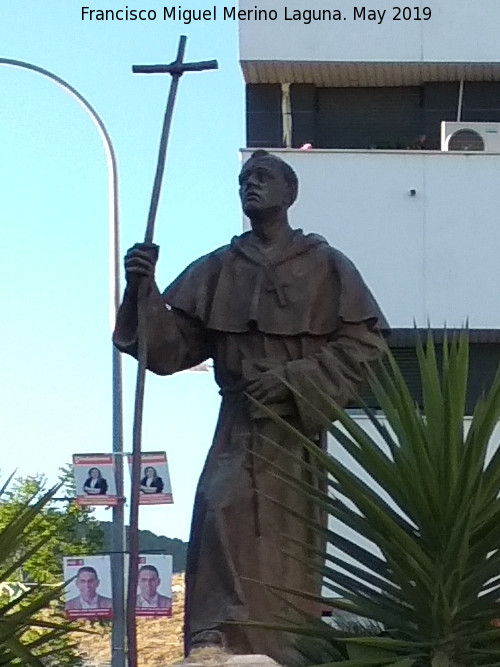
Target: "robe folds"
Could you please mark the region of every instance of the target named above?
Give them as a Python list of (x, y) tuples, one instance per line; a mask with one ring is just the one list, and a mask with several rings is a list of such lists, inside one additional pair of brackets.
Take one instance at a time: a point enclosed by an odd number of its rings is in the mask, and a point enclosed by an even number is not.
[[(310, 545), (314, 538), (306, 522), (293, 518), (283, 506), (288, 506), (313, 519), (311, 506), (288, 485), (276, 477), (266, 459), (300, 479), (318, 484), (299, 462), (308, 458), (301, 445), (250, 403), (244, 392), (247, 383), (269, 369), (306, 395), (312, 382), (341, 405), (353, 398), (364, 376), (364, 364), (382, 355), (384, 346), (380, 333), (389, 328), (375, 300), (354, 265), (320, 236), (294, 230), (281, 246), (266, 252), (251, 231), (234, 238), (229, 244), (195, 261), (161, 294), (153, 284), (148, 296), (148, 369), (158, 374), (171, 374), (213, 358), (215, 378), (223, 400), (214, 437), (197, 489), (187, 559), (185, 636), (186, 650), (214, 636), (221, 637), (230, 651), (241, 654), (266, 654), (285, 666), (302, 664), (294, 635), (224, 623), (249, 620), (275, 623), (290, 617), (290, 605), (254, 581), (314, 592), (318, 587), (297, 559), (311, 557), (302, 547), (288, 540), (287, 535)], [(321, 431), (293, 393), (285, 389), (277, 402), (262, 401), (300, 431), (319, 442)], [(126, 291), (117, 319), (114, 342), (121, 351), (137, 356), (137, 306)]]

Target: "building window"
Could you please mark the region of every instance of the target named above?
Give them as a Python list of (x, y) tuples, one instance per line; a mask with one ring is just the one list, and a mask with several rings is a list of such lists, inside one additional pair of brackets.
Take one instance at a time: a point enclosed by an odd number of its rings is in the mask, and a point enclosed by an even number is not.
[[(489, 390), (500, 363), (500, 330), (472, 330), (469, 335), (469, 369), (465, 411), (466, 416), (472, 416), (477, 400), (480, 396)], [(398, 329), (393, 331), (389, 341), (389, 345), (410, 390), (412, 396), (416, 404), (423, 408), (422, 390), (415, 341), (417, 336), (421, 336), (424, 342), (428, 331), (416, 331), (412, 329)], [(433, 334), (436, 345), (436, 354), (439, 365), (442, 360), (444, 330), (433, 330)], [(365, 389), (361, 394), (361, 398), (370, 408), (378, 410), (380, 406), (369, 389)], [(348, 407), (353, 408), (361, 408), (361, 401), (355, 401)], [(453, 332), (448, 331), (447, 335), (451, 336)]]
[[(352, 149), (411, 149), (440, 150), (440, 129), (442, 121), (456, 121), (459, 101), (459, 81), (424, 83), (418, 86), (321, 88), (311, 84), (290, 84), (290, 95), (292, 118), (292, 146), (297, 148), (311, 143), (313, 148)], [(277, 148), (282, 147), (282, 89), (280, 84), (247, 84), (247, 146)], [(461, 122), (500, 122), (500, 82), (464, 82), (461, 116)]]

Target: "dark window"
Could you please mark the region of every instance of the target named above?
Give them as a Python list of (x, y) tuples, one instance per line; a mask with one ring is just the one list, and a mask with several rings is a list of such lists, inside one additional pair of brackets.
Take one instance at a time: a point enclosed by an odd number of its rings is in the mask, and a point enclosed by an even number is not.
[(246, 90), (247, 147), (282, 147), (282, 121), (281, 84), (267, 84), (263, 85), (253, 84), (247, 84)]
[(462, 115), (461, 120), (465, 122), (500, 122), (500, 82), (465, 82), (464, 86)]
[[(439, 82), (423, 84), (423, 95), (425, 122), (426, 148), (440, 150), (440, 129), (441, 121), (457, 121), (459, 94), (459, 82)], [(500, 82), (464, 82), (461, 117), (461, 122), (500, 122)]]
[(378, 88), (318, 88), (317, 93), (317, 116), (314, 146), (320, 148), (342, 148), (407, 149), (416, 144), (423, 133), (424, 119), (422, 108), (421, 91), (419, 87), (382, 87)]
[[(459, 82), (432, 82), (417, 86), (352, 88), (335, 88), (317, 87), (311, 84), (292, 84), (290, 90), (293, 135), (292, 144), (295, 148), (310, 142), (314, 148), (391, 149), (422, 149), (440, 150), (441, 121), (456, 121), (459, 97)], [(248, 84), (247, 89), (247, 146), (282, 147), (281, 84)], [(461, 121), (466, 122), (500, 122), (500, 82), (464, 82)]]
[(459, 90), (459, 82), (439, 82), (424, 84), (423, 89), (424, 133), (426, 137), (425, 148), (431, 150), (440, 150), (441, 134), (441, 121), (456, 121), (457, 117)]
[(317, 99), (317, 89), (314, 85), (308, 84), (295, 84), (290, 87), (290, 97), (292, 112), (292, 143), (293, 147), (300, 147), (307, 143), (315, 144), (315, 130)]
[[(466, 415), (472, 415), (478, 398), (490, 388), (500, 363), (500, 331), (485, 336), (482, 332), (471, 332), (469, 347), (469, 366), (468, 383), (466, 399)], [(415, 336), (419, 334), (424, 342), (427, 334), (423, 332), (416, 334), (414, 330), (396, 330), (392, 337), (395, 344), (389, 339), (389, 345), (409, 388), (415, 402), (422, 408), (422, 390), (415, 341)], [(434, 335), (438, 364), (441, 364), (443, 349), (442, 341), (443, 331), (435, 331)], [(367, 388), (362, 394), (362, 398), (369, 407), (376, 409), (380, 408), (372, 393)], [(349, 407), (360, 407), (360, 402), (356, 401)], [(492, 342), (483, 342), (484, 338)]]

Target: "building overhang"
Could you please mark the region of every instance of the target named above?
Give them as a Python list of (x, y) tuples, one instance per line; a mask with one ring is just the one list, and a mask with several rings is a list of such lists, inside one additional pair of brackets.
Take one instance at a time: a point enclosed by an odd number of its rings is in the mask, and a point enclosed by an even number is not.
[(500, 62), (467, 63), (423, 62), (336, 62), (268, 60), (240, 60), (245, 82), (251, 84), (295, 83), (315, 85), (319, 87), (368, 87), (415, 86), (430, 82), (455, 81), (500, 81)]

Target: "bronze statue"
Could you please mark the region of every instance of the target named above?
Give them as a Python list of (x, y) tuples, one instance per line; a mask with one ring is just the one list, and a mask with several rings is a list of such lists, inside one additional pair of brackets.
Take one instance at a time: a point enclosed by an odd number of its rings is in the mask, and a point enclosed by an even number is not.
[(287, 534), (307, 542), (310, 538), (307, 527), (264, 496), (269, 496), (306, 514), (311, 510), (287, 485), (271, 474), (269, 466), (258, 455), (301, 477), (301, 465), (290, 461), (288, 451), (303, 458), (303, 448), (248, 400), (245, 393), (255, 397), (308, 436), (319, 440), (320, 428), (280, 378), (306, 393), (311, 380), (343, 406), (352, 398), (363, 379), (364, 364), (379, 357), (385, 347), (380, 332), (388, 327), (383, 314), (353, 264), (322, 237), (290, 228), (287, 211), (298, 195), (297, 175), (286, 162), (263, 151), (256, 151), (240, 170), (240, 194), (243, 210), (250, 220), (252, 230), (232, 239), (231, 243), (193, 262), (161, 295), (155, 283), (154, 270), (158, 255), (157, 247), (138, 243), (126, 253), (125, 266), (127, 284), (114, 335), (114, 342), (121, 351), (136, 356), (137, 294), (139, 281), (148, 280), (148, 369), (163, 376), (192, 367), (211, 357), (222, 400), (216, 432), (197, 489), (187, 560), (185, 638), (186, 656), (194, 647), (221, 646), (236, 654), (265, 654), (288, 666), (298, 661), (292, 635), (224, 623), (228, 621), (254, 620), (276, 622), (276, 615), (286, 615), (286, 604), (249, 579), (258, 580), (304, 590), (314, 586), (298, 562), (284, 554)]

